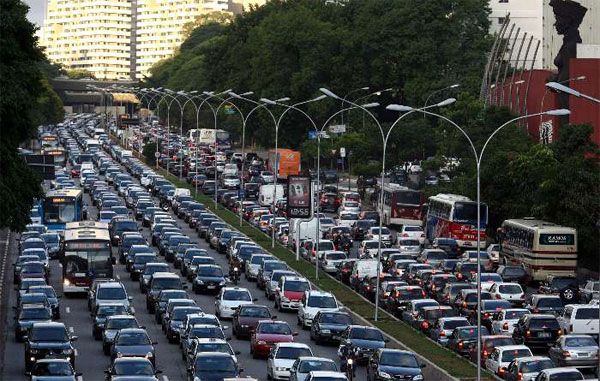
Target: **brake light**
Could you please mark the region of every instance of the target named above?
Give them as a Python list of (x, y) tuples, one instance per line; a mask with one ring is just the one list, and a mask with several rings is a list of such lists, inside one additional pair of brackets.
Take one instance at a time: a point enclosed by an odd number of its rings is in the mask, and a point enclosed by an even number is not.
[(445, 337), (445, 331), (442, 330), (439, 335), (441, 336), (439, 337)]
[(484, 349), (482, 354), (483, 358), (487, 358), (487, 357), (489, 354), (487, 350), (488, 349)]
[(458, 346), (459, 349), (461, 349), (465, 346), (464, 345), (463, 341), (459, 341)]
[(504, 372), (505, 374), (506, 369), (505, 367), (501, 367), (498, 372), (499, 376), (503, 378), (504, 376)]
[(496, 299), (502, 299), (500, 295), (498, 294), (496, 294)]
[(533, 312), (535, 313), (539, 313), (540, 312), (538, 308), (534, 308)]
[(503, 325), (503, 330), (508, 330), (509, 328), (508, 322), (505, 322)]
[(569, 351), (563, 351), (562, 354), (564, 357), (570, 357), (571, 355)]
[(484, 313), (484, 318), (487, 319), (489, 318), (489, 313), (485, 312), (487, 313)]
[(557, 331), (557, 335), (560, 336), (563, 334), (562, 330), (560, 329), (558, 330)]
[(424, 298), (426, 295), (425, 291), (423, 290), (421, 293)]
[(409, 236), (408, 233), (404, 233), (403, 232), (402, 237), (408, 237)]
[(526, 336), (529, 337), (531, 336), (531, 331), (529, 330), (526, 331)]
[(523, 379), (523, 375), (522, 372), (518, 372), (517, 379), (519, 381), (521, 381)]
[(427, 321), (423, 321), (421, 325), (422, 329), (427, 330), (429, 327), (429, 323)]
[(465, 300), (463, 303), (463, 308), (466, 308), (467, 306), (467, 304)]

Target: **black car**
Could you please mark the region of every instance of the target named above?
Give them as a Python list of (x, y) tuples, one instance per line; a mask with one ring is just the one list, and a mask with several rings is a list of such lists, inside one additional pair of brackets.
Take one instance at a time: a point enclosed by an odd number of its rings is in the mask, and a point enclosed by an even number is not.
[(168, 321), (165, 320), (166, 331), (166, 335), (169, 343), (177, 343), (180, 338), (180, 331), (183, 327), (183, 321), (186, 316), (190, 314), (199, 313), (203, 312), (201, 308), (196, 306), (176, 306), (171, 312), (168, 318)]
[(25, 358), (25, 367), (26, 371), (30, 371), (37, 360), (47, 358), (63, 358), (69, 360), (74, 368), (75, 362), (75, 357), (72, 342), (77, 340), (77, 336), (70, 336), (67, 331), (66, 327), (63, 323), (53, 322), (47, 322), (43, 323), (34, 323), (30, 329), (27, 335), (23, 337), (25, 344), (24, 356)]
[(118, 218), (111, 222), (110, 226), (110, 230), (109, 230), (112, 243), (115, 246), (119, 245), (122, 236), (124, 232), (138, 232), (138, 227), (136, 221), (129, 219), (122, 218)]
[(43, 304), (25, 304), (20, 310), (15, 318), (15, 335), (17, 342), (23, 341), (23, 337), (27, 335), (28, 330), (36, 323), (41, 322), (51, 322), (51, 313), (49, 308)]
[(321, 170), (320, 177), (321, 182), (325, 184), (330, 184), (337, 183), (339, 178), (338, 177), (337, 171), (328, 169), (324, 170)]
[(106, 381), (110, 381), (124, 379), (131, 379), (126, 376), (132, 377), (137, 381), (157, 381), (156, 373), (157, 374), (163, 373), (159, 370), (155, 370), (150, 360), (142, 357), (125, 357), (123, 358), (118, 358), (113, 361), (109, 369), (105, 371), (106, 377)]
[(352, 225), (351, 232), (353, 239), (359, 241), (364, 240), (367, 233), (371, 227), (375, 226), (376, 221), (371, 219), (362, 219), (357, 221)]
[(244, 189), (245, 195), (244, 199), (249, 200), (254, 200), (258, 199), (258, 197), (260, 186), (258, 183), (247, 183), (245, 184), (244, 185)]
[(422, 368), (426, 365), (418, 363), (416, 356), (413, 352), (397, 349), (377, 349), (368, 361), (367, 370), (367, 381), (376, 381), (394, 379), (401, 379), (410, 380), (416, 379), (419, 374), (422, 380)]
[(336, 312), (332, 311), (330, 312), (320, 311), (314, 316), (311, 328), (310, 337), (318, 344), (325, 341), (330, 341), (337, 342), (341, 333), (349, 326), (353, 324), (351, 317), (346, 312)]
[(341, 346), (350, 347), (346, 350), (355, 350), (357, 355), (356, 361), (365, 363), (378, 349), (384, 348), (389, 340), (385, 339), (381, 331), (376, 328), (368, 326), (350, 325), (340, 335)]
[(28, 293), (44, 293), (50, 306), (52, 313), (52, 318), (56, 320), (60, 318), (60, 306), (59, 297), (56, 293), (53, 287), (48, 285), (44, 285), (42, 286), (33, 286), (29, 287)]
[(357, 260), (356, 258), (352, 259), (349, 259), (341, 262), (338, 268), (338, 272), (336, 273), (336, 277), (341, 281), (346, 284), (350, 284), (350, 276), (351, 276), (354, 264)]
[(558, 337), (562, 334), (562, 330), (558, 321), (554, 315), (542, 314), (529, 314), (521, 317), (515, 326), (512, 336), (516, 344), (524, 344), (531, 348), (540, 348), (544, 349), (550, 347), (555, 343)]
[(579, 300), (579, 285), (575, 277), (550, 276), (548, 280), (540, 285), (538, 293), (547, 294), (559, 295), (565, 304), (572, 303), (577, 303)]
[(222, 380), (228, 378), (236, 378), (244, 371), (238, 365), (234, 358), (231, 354), (213, 352), (201, 352), (194, 358), (192, 366), (188, 370), (188, 380), (200, 379), (202, 380), (213, 381)]
[(206, 292), (217, 292), (226, 285), (226, 279), (221, 267), (217, 265), (199, 265), (195, 272), (196, 276), (193, 281), (193, 290), (195, 293)]
[(145, 329), (139, 328), (124, 328), (119, 330), (114, 339), (111, 350), (111, 361), (119, 357), (144, 357), (150, 360), (150, 361), (154, 367), (156, 363), (155, 356), (155, 350), (154, 346), (157, 342), (152, 342)]
[(516, 282), (522, 284), (527, 284), (529, 280), (529, 277), (526, 271), (522, 266), (500, 265), (496, 271), (502, 278), (504, 282)]
[(97, 340), (101, 340), (106, 321), (109, 316), (118, 315), (124, 315), (128, 314), (128, 307), (121, 303), (102, 303), (97, 305), (96, 306), (95, 311), (92, 312), (93, 323), (92, 332), (93, 337)]

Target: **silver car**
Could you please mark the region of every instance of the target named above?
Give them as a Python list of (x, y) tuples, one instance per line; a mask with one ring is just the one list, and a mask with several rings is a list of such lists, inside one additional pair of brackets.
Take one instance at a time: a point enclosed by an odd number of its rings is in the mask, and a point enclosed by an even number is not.
[(105, 328), (102, 335), (103, 351), (105, 355), (109, 355), (111, 347), (114, 341), (116, 335), (120, 329), (129, 328), (141, 328), (138, 323), (136, 318), (131, 315), (115, 315), (107, 317), (105, 324)]

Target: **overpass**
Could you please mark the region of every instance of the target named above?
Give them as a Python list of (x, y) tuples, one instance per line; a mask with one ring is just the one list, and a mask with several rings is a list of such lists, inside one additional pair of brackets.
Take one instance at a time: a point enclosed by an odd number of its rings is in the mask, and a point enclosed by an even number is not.
[(139, 101), (135, 95), (127, 93), (112, 93), (109, 95), (104, 92), (96, 90), (90, 87), (102, 88), (119, 87), (134, 87), (139, 82), (131, 81), (115, 81), (101, 80), (79, 79), (72, 79), (64, 77), (58, 77), (50, 80), (50, 84), (62, 100), (65, 107), (66, 112), (88, 113), (99, 112), (107, 112), (116, 114), (131, 113), (127, 110), (132, 110)]

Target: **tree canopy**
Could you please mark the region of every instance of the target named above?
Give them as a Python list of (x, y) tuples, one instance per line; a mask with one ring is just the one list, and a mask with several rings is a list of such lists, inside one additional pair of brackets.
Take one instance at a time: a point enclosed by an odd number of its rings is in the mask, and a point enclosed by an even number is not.
[(19, 155), (17, 149), (23, 143), (35, 136), (36, 127), (40, 124), (57, 123), (63, 119), (62, 103), (47, 81), (46, 73), (56, 70), (48, 62), (38, 45), (34, 26), (26, 18), (28, 7), (19, 0), (3, 0), (0, 4), (0, 49), (2, 58), (0, 64), (0, 124), (0, 227), (8, 227), (14, 230), (21, 230), (29, 221), (29, 213), (34, 199), (42, 196), (40, 180)]

